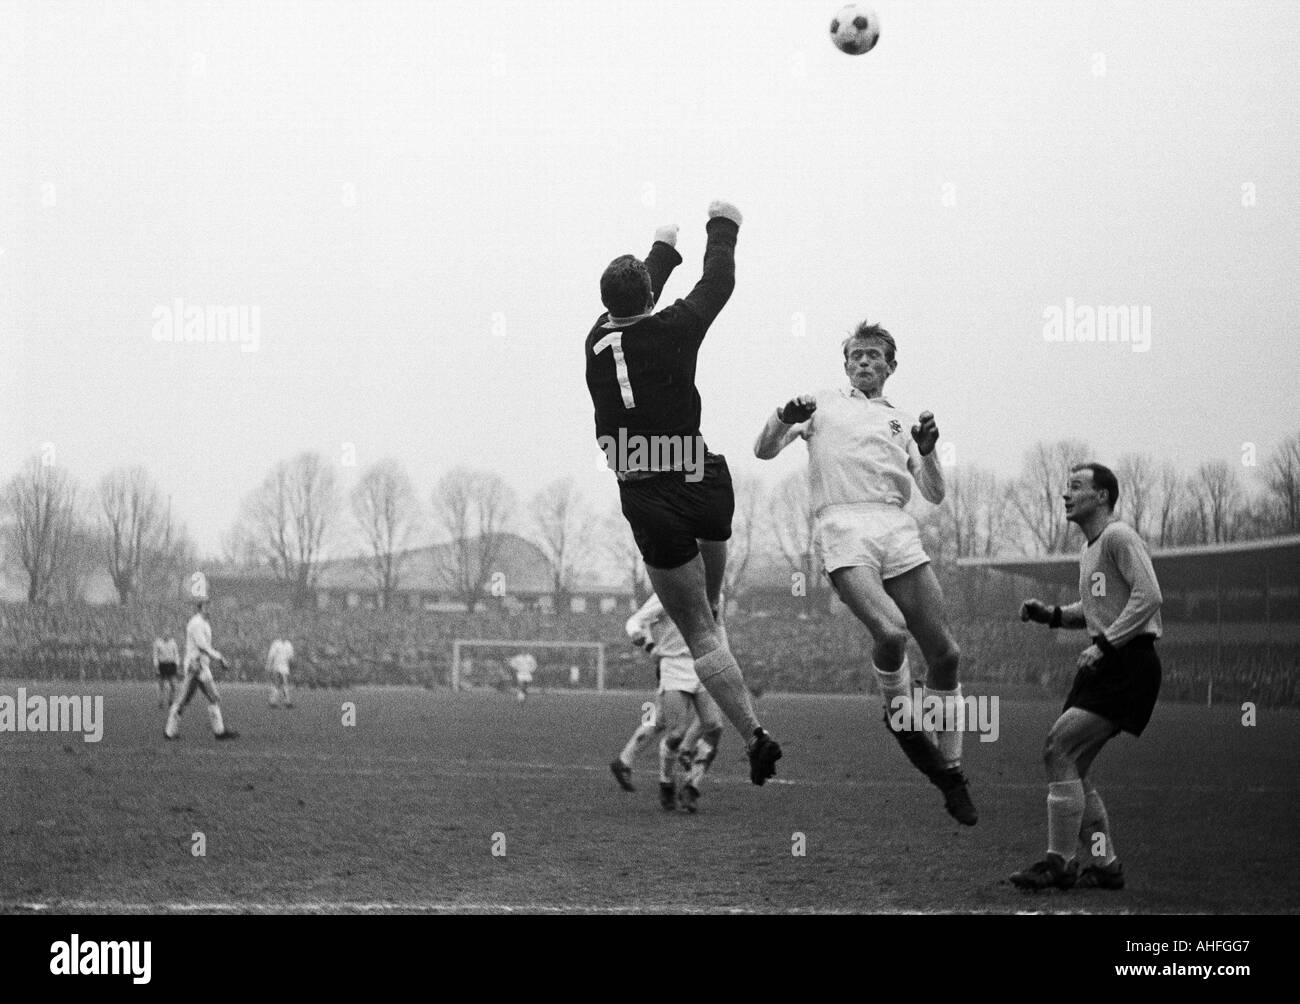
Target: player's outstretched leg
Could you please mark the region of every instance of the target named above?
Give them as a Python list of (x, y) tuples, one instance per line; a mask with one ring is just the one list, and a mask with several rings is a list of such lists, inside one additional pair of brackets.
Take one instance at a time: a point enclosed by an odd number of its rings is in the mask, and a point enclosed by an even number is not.
[(716, 756), (723, 732), (723, 726), (720, 709), (704, 689), (691, 696), (697, 718), (691, 729), (698, 727), (698, 737), (695, 744), (695, 750), (685, 776), (680, 794), (682, 806), (689, 812), (693, 813), (697, 811), (700, 792), (700, 784)]
[(661, 696), (661, 705), (665, 727), (659, 748), (660, 769), (659, 784), (661, 807), (669, 811), (675, 810), (677, 806), (677, 788), (674, 775), (677, 764), (677, 754), (689, 720), (690, 708), (687, 695), (679, 691), (665, 690)]
[(1103, 717), (1075, 706), (1065, 710), (1050, 730), (1044, 753), (1044, 761), (1049, 779), (1047, 804), (1048, 812), (1048, 848), (1045, 858), (1013, 874), (1009, 880), (1018, 887), (1027, 890), (1066, 889), (1074, 886), (1078, 877), (1077, 847), (1087, 809), (1087, 799), (1078, 764), (1089, 765), (1099, 750), (1116, 732), (1114, 725)]
[[(674, 569), (662, 569), (647, 565), (649, 577), (668, 614), (681, 632), (694, 658), (696, 674), (727, 718), (745, 739), (751, 767), (751, 781), (759, 786), (775, 773), (775, 764), (781, 755), (780, 746), (759, 723), (740, 668), (729, 650), (721, 643), (706, 588), (704, 559), (698, 555), (685, 564)], [(701, 553), (717, 555), (720, 549), (725, 563), (725, 544), (721, 542), (701, 542)]]
[(933, 783), (945, 767), (936, 745), (924, 731), (916, 728), (913, 713), (913, 686), (906, 651), (908, 639), (907, 622), (902, 612), (886, 590), (878, 572), (869, 566), (847, 566), (830, 572), (830, 578), (840, 597), (872, 635), (872, 660), (873, 672), (881, 693), (885, 725), (911, 764)]
[(179, 696), (170, 706), (164, 730), (165, 739), (177, 739), (181, 714), (192, 698), (199, 685), (196, 673), (187, 671), (184, 678)]
[(902, 613), (908, 630), (916, 640), (927, 663), (928, 675), (922, 699), (937, 698), (945, 710), (941, 729), (932, 735), (940, 760), (939, 770), (929, 776), (943, 794), (947, 812), (963, 825), (976, 825), (978, 814), (969, 794), (967, 780), (961, 769), (965, 714), (958, 672), (960, 653), (947, 622), (941, 587), (929, 563), (883, 581), (883, 588)]
[(631, 781), (632, 769), (635, 758), (653, 739), (662, 735), (665, 728), (662, 721), (662, 712), (656, 711), (653, 718), (643, 722), (632, 735), (623, 749), (610, 763), (611, 772), (622, 789), (629, 792), (636, 791)]
[(211, 680), (204, 680), (200, 678), (200, 684), (208, 701), (208, 713), (211, 727), (215, 738), (219, 740), (230, 740), (240, 737), (238, 732), (225, 726), (220, 705), (219, 693)]
[(698, 742), (701, 732), (700, 719), (696, 716), (687, 730), (679, 749), (679, 764), (684, 771), (689, 771), (694, 759)]

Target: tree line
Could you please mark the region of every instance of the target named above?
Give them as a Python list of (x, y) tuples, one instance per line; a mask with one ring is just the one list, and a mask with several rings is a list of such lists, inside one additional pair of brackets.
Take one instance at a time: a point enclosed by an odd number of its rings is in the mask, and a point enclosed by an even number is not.
[[(379, 599), (387, 608), (402, 585), (410, 550), (436, 541), (448, 544), (444, 588), (473, 611), (483, 599), (507, 531), (534, 542), (546, 560), (557, 610), (595, 573), (624, 583), (639, 600), (650, 592), (642, 561), (617, 505), (598, 510), (570, 477), (549, 482), (522, 504), (515, 490), (495, 472), (462, 466), (450, 469), (423, 498), (399, 461), (388, 457), (366, 468), (345, 494), (335, 465), (310, 450), (275, 464), (246, 496), (222, 544), (222, 558), (233, 565), (266, 567), (302, 604), (312, 603), (324, 562), (332, 558), (362, 556)], [(195, 547), (162, 490), (142, 466), (114, 468), (88, 491), (63, 468), (33, 456), (0, 488), (0, 539), (6, 571), (25, 577), (27, 601), (34, 604), (77, 601), (93, 572), (107, 573), (122, 605), (175, 597), (178, 580), (197, 563)], [(1300, 432), (1283, 439), (1262, 459), (1245, 449), (1241, 461), (1208, 460), (1189, 472), (1140, 453), (1124, 455), (1113, 466), (1120, 483), (1119, 514), (1155, 548), (1227, 542), (1300, 532)], [(1072, 465), (1097, 457), (1085, 442), (1071, 439), (1035, 443), (1025, 454), (1019, 474), (1008, 478), (970, 464), (947, 467), (945, 503), (919, 516), (934, 560), (1013, 554), (1052, 554), (1075, 550), (1060, 500)], [(819, 584), (806, 473), (802, 467), (769, 486), (751, 475), (738, 474), (726, 593), (738, 599), (753, 587), (788, 588), (791, 571), (803, 573), (810, 589)], [(779, 574), (781, 581), (759, 582), (760, 574)]]

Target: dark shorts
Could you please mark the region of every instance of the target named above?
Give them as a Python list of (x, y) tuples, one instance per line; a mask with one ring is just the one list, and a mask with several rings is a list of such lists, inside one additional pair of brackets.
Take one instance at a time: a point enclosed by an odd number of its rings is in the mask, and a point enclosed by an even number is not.
[(1106, 656), (1094, 666), (1078, 671), (1062, 711), (1074, 707), (1092, 712), (1111, 721), (1118, 729), (1139, 736), (1151, 718), (1160, 688), (1162, 671), (1152, 635), (1142, 635), (1128, 643), (1113, 656)]
[(636, 543), (647, 565), (659, 569), (675, 569), (692, 560), (699, 552), (697, 540), (726, 541), (731, 535), (731, 525), (735, 504), (731, 475), (723, 455), (706, 454), (702, 480), (689, 481), (687, 472), (662, 473), (643, 480), (619, 482), (622, 511), (629, 523)]
[(160, 662), (158, 665), (158, 676), (164, 678), (175, 678), (178, 674), (178, 665), (174, 662)]

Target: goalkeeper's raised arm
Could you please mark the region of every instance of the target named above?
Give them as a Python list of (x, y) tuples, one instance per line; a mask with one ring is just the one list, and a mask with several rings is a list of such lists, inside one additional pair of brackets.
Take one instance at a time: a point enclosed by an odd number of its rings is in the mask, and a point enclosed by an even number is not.
[(732, 204), (722, 201), (714, 201), (709, 208), (706, 227), (708, 236), (702, 277), (682, 303), (698, 318), (703, 332), (707, 330), (730, 299), (735, 286), (735, 249), (742, 217), (740, 211)]

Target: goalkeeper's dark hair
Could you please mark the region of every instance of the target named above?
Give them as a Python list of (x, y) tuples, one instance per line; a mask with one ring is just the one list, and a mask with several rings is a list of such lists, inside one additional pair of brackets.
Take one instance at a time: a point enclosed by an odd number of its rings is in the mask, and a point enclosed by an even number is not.
[(896, 344), (892, 334), (885, 329), (880, 324), (864, 321), (857, 326), (849, 337), (844, 340), (842, 347), (845, 360), (847, 361), (850, 343), (858, 340), (877, 339), (885, 345), (886, 360), (891, 363), (895, 361)]
[(1105, 490), (1108, 495), (1108, 503), (1112, 513), (1116, 510), (1119, 497), (1119, 487), (1117, 477), (1111, 469), (1104, 465), (1094, 462), (1087, 462), (1078, 464), (1071, 468), (1071, 473), (1086, 470), (1091, 471), (1093, 487), (1098, 490)]
[(651, 277), (645, 263), (632, 255), (623, 255), (613, 260), (607, 267), (600, 280), (601, 298), (611, 317), (620, 318), (638, 315), (645, 311), (652, 295)]

